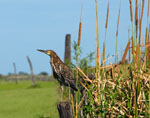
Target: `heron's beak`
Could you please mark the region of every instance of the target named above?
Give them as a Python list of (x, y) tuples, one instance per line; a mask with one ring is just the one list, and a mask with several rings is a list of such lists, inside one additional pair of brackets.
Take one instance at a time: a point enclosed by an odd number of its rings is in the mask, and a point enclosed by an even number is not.
[(42, 50), (38, 49), (36, 50), (46, 54), (50, 56), (51, 55), (51, 51), (49, 50)]
[(37, 49), (37, 51), (47, 54), (47, 51), (43, 50)]

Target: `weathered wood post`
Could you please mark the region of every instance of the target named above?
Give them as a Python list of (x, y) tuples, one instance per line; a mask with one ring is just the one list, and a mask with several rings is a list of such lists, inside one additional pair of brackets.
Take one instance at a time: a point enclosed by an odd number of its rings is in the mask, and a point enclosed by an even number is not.
[(70, 106), (69, 102), (60, 102), (57, 106), (59, 113), (59, 118), (73, 118), (72, 112)]
[(64, 61), (66, 64), (70, 64), (71, 60), (71, 35), (69, 34), (67, 34), (65, 40), (65, 48)]
[(27, 58), (30, 68), (31, 76), (32, 83), (34, 87), (36, 84), (34, 77), (33, 69), (31, 61), (28, 55)]
[(17, 78), (17, 77), (16, 64), (14, 63), (13, 62), (14, 74), (16, 76), (15, 79), (16, 85), (18, 83)]
[[(65, 101), (67, 102), (60, 102), (57, 106), (57, 107), (59, 114), (59, 118), (73, 118), (72, 112), (69, 101)], [(71, 63), (71, 35), (69, 34), (67, 34), (65, 40), (65, 48), (64, 59), (64, 63), (68, 65)]]

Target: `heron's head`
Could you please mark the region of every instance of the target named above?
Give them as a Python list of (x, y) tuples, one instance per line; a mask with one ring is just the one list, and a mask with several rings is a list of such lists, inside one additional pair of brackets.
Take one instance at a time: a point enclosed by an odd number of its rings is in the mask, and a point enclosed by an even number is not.
[(48, 55), (51, 56), (53, 55), (53, 51), (51, 50), (45, 50), (37, 49), (37, 51), (39, 51)]

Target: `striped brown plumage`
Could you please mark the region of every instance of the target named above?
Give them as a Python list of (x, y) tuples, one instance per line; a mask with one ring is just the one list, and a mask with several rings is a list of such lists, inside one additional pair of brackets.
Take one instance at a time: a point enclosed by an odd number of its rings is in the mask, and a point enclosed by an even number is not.
[(61, 86), (62, 86), (62, 85), (71, 87), (72, 89), (76, 91), (78, 90), (75, 84), (76, 82), (74, 81), (76, 81), (74, 77), (72, 72), (69, 67), (66, 66), (58, 56), (53, 50), (37, 50), (44, 53), (50, 56), (50, 63), (53, 71), (53, 75), (55, 79), (57, 79)]

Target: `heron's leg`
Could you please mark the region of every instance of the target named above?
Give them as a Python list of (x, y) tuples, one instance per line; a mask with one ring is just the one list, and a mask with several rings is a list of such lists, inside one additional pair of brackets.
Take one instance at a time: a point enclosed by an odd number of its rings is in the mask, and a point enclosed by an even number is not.
[(69, 86), (69, 101), (70, 99), (70, 91), (71, 87), (70, 89), (70, 83)]
[(60, 86), (61, 90), (61, 102), (63, 99), (64, 89), (62, 85)]

